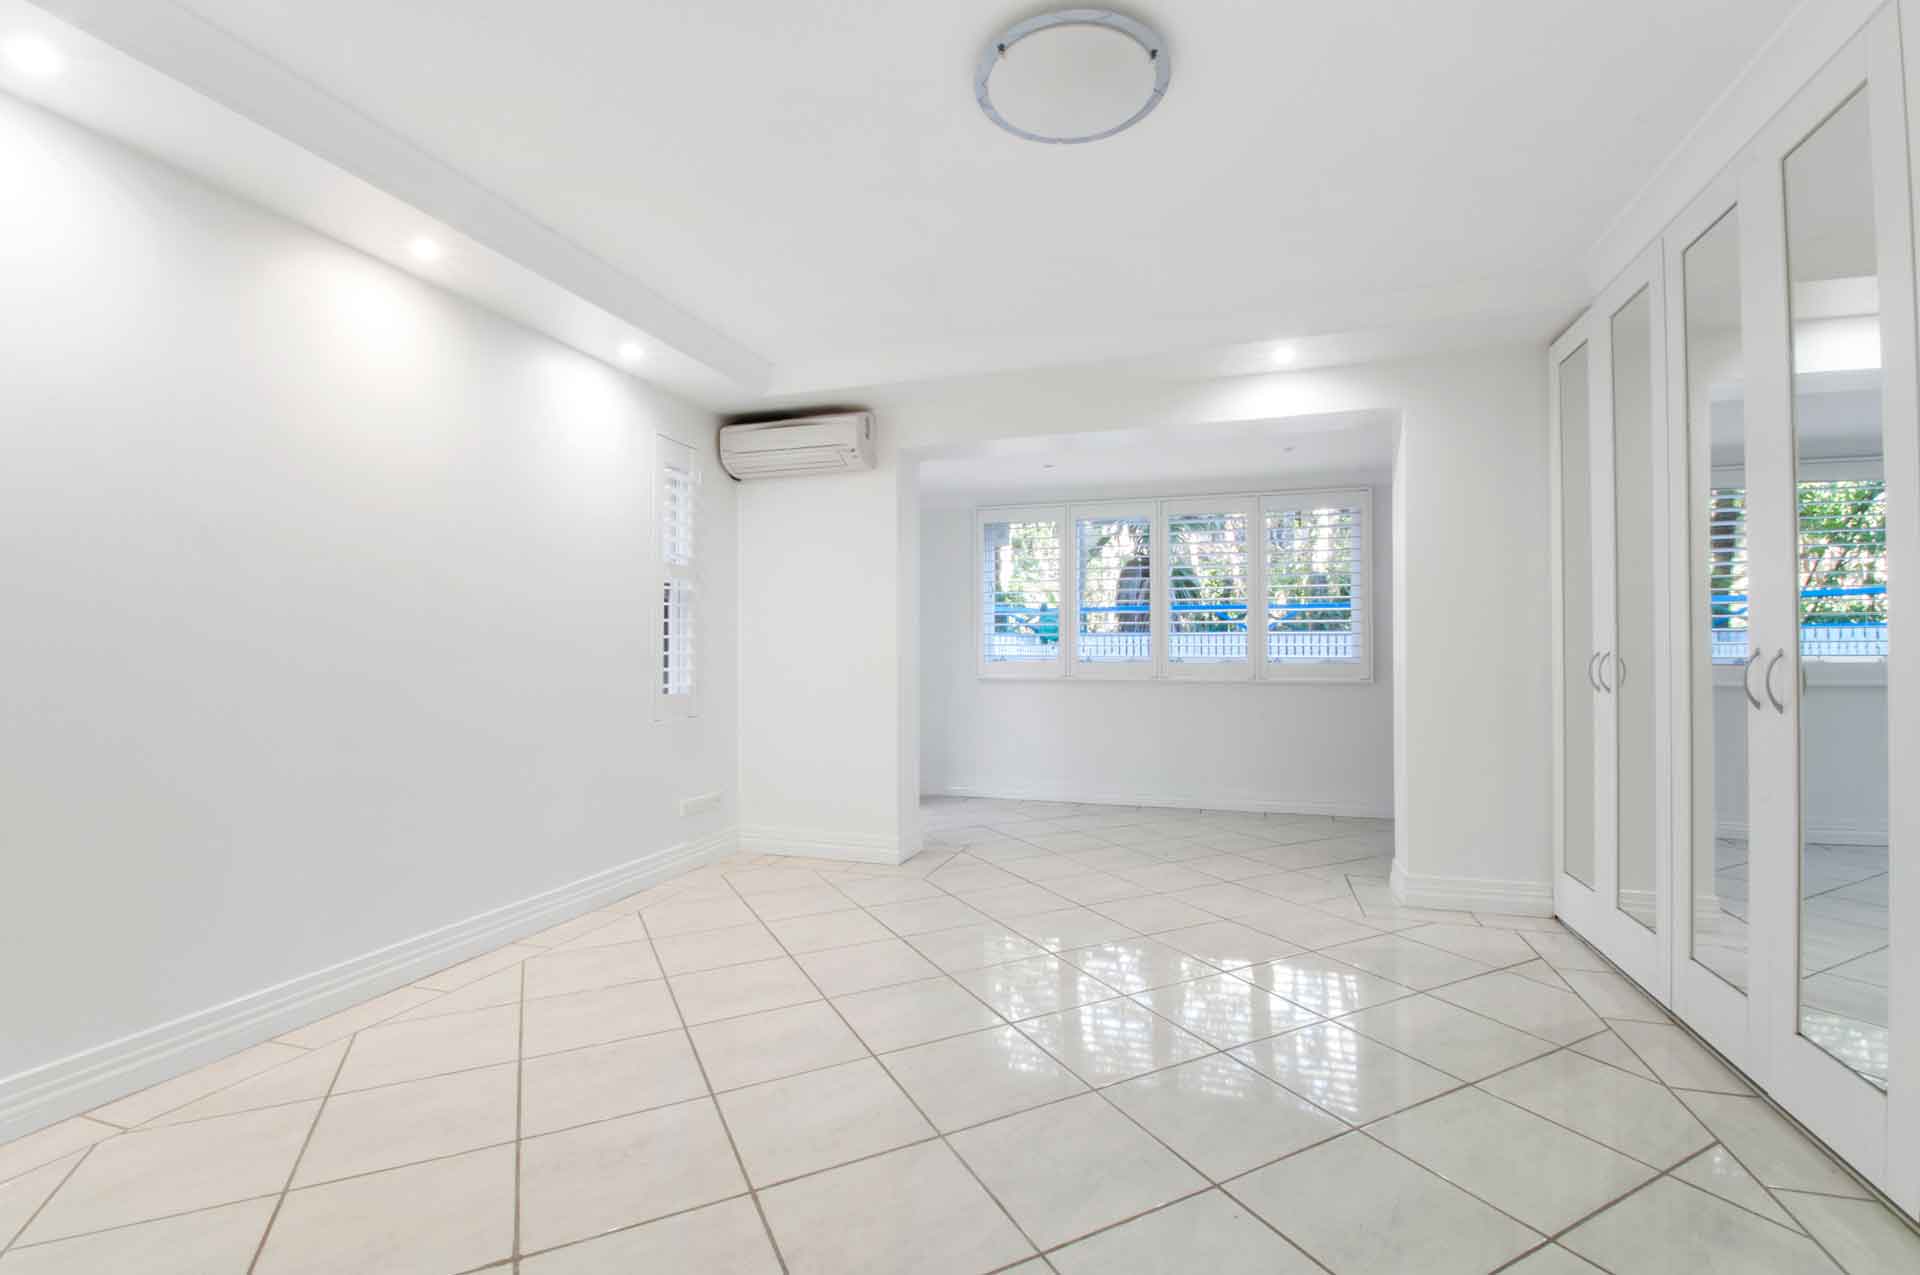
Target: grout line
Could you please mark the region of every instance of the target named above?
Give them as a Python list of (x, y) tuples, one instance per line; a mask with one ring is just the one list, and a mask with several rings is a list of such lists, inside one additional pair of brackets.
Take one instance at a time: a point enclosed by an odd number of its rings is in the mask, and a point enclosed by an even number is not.
[(348, 1045), (342, 1052), (326, 1090), (320, 1099), (307, 1132), (288, 1170), (285, 1182), (276, 1198), (247, 1269), (248, 1275), (252, 1275), (258, 1265), (304, 1156), (310, 1146), (318, 1126), (358, 1037), (357, 1032), (348, 1039)]
[(513, 1221), (510, 1254), (514, 1270), (518, 1270), (522, 1247), (522, 1193), (524, 1126), (526, 977), (526, 961), (519, 963), (519, 997), (517, 1002), (515, 1069), (515, 1108), (513, 1144), (514, 1156), (513, 1179)]
[[(81, 1166), (91, 1155), (98, 1143), (92, 1143), (82, 1149), (74, 1163), (13, 1233), (0, 1242), (0, 1257), (14, 1249), (19, 1239), (23, 1237), (58, 1192), (64, 1188)], [(58, 1163), (56, 1159), (47, 1164)], [(49, 1165), (42, 1165), (37, 1168), (45, 1168)]]

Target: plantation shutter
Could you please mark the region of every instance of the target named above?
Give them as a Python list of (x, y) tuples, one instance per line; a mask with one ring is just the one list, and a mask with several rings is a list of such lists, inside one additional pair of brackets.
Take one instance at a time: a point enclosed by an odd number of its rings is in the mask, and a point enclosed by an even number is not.
[(1801, 654), (1806, 659), (1886, 659), (1888, 652), (1886, 497), (1883, 479), (1840, 479), (1802, 482), (1798, 484), (1798, 515)]
[(1152, 549), (1154, 518), (1150, 507), (1138, 509), (1074, 509), (1074, 532), (1076, 583), (1075, 661), (1077, 666), (1150, 666), (1153, 661), (1152, 636)]
[(994, 511), (982, 514), (978, 524), (979, 578), (979, 616), (982, 667), (988, 671), (1059, 671), (1064, 576), (1062, 554), (1063, 511)]
[(1711, 490), (1708, 523), (1709, 556), (1708, 573), (1711, 658), (1714, 663), (1744, 664), (1749, 652), (1749, 592), (1746, 508), (1746, 490), (1742, 487), (1716, 487)]
[(1250, 566), (1247, 507), (1236, 503), (1206, 504), (1168, 501), (1166, 507), (1167, 604), (1167, 660), (1169, 668), (1217, 666), (1225, 671), (1248, 660), (1247, 632)]
[(1370, 633), (1367, 527), (1369, 522), (1366, 493), (1347, 492), (1268, 497), (1263, 503), (1266, 604), (1266, 659), (1272, 664), (1359, 664), (1365, 660)]
[(695, 549), (697, 478), (690, 447), (660, 436), (657, 449), (659, 460), (659, 528), (662, 571), (660, 622), (660, 693), (675, 710), (688, 711), (695, 686)]

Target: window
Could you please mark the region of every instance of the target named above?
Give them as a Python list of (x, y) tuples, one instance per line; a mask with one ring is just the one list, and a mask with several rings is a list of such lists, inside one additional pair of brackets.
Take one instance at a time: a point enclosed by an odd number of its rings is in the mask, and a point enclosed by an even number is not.
[(1269, 497), (1263, 501), (1266, 567), (1266, 660), (1273, 665), (1352, 665), (1365, 656), (1368, 621), (1366, 606), (1368, 499), (1357, 493), (1305, 493), (1301, 498)]
[(696, 602), (695, 553), (696, 549), (698, 474), (690, 447), (661, 435), (656, 440), (660, 574), (660, 636), (657, 696), (661, 717), (691, 716), (694, 711), (696, 679)]
[(980, 517), (979, 526), (981, 551), (981, 663), (1007, 674), (1023, 671), (1055, 672), (1061, 664), (1061, 606), (1063, 587), (1061, 532), (1065, 518), (1059, 510), (1043, 511), (1009, 511)]
[(1365, 489), (1244, 495), (1185, 497), (978, 511), (976, 522), (979, 580), (975, 597), (981, 674), (987, 676), (1292, 681), (1367, 681), (1371, 679), (1371, 494)]
[(1151, 673), (1153, 665), (1153, 506), (1074, 509), (1076, 590), (1075, 657), (1082, 675), (1143, 675)]
[[(1808, 660), (1884, 660), (1888, 653), (1886, 506), (1884, 481), (1875, 477), (1806, 480), (1798, 483), (1798, 575), (1801, 657)], [(1748, 622), (1749, 595), (1745, 488), (1728, 486), (1711, 489), (1709, 517), (1711, 659), (1718, 664), (1742, 664), (1749, 655)]]

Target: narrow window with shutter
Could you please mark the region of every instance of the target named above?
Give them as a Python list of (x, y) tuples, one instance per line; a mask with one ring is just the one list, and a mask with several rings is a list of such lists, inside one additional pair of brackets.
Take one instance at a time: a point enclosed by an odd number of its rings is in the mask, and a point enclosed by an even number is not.
[(1232, 677), (1249, 675), (1248, 612), (1250, 592), (1249, 509), (1245, 503), (1165, 501), (1167, 580), (1166, 660), (1169, 676)]
[(696, 545), (698, 477), (690, 447), (661, 435), (656, 446), (658, 480), (657, 493), (661, 578), (658, 596), (660, 635), (657, 696), (663, 717), (692, 715), (696, 684)]
[(1358, 680), (1370, 676), (1369, 553), (1370, 496), (1363, 490), (1292, 493), (1265, 497), (1262, 502), (1265, 594), (1265, 659), (1269, 677), (1300, 676)]
[(1062, 605), (1065, 582), (1063, 544), (1064, 510), (1056, 509), (982, 512), (977, 523), (980, 654), (982, 673), (1007, 676), (1056, 676), (1062, 674)]
[(1073, 515), (1076, 576), (1073, 676), (1148, 676), (1154, 670), (1153, 619), (1153, 547), (1155, 516), (1153, 506), (1074, 506)]

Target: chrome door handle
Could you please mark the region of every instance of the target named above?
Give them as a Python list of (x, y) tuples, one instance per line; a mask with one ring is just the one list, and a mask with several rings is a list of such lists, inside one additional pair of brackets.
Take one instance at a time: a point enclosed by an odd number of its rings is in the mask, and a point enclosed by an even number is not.
[(1587, 668), (1590, 686), (1597, 693), (1601, 689), (1596, 677), (1595, 667), (1602, 653), (1595, 652), (1589, 661)]
[(1605, 661), (1612, 652), (1608, 652), (1601, 655), (1598, 666), (1600, 671), (1599, 684), (1602, 691), (1611, 693), (1615, 688), (1605, 682), (1604, 677)]
[(1628, 675), (1628, 670), (1624, 659), (1616, 654), (1613, 657), (1617, 672), (1616, 683), (1616, 689), (1623, 688)]
[(1784, 703), (1776, 694), (1773, 689), (1772, 680), (1773, 673), (1779, 662), (1784, 659), (1785, 655), (1784, 649), (1779, 649), (1769, 663), (1763, 680), (1768, 697), (1778, 713), (1784, 714), (1785, 707)]
[(1755, 665), (1763, 656), (1763, 652), (1755, 651), (1750, 656), (1746, 664), (1743, 674), (1743, 687), (1746, 696), (1755, 710), (1763, 709), (1763, 701), (1751, 690), (1750, 675)]

